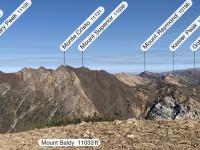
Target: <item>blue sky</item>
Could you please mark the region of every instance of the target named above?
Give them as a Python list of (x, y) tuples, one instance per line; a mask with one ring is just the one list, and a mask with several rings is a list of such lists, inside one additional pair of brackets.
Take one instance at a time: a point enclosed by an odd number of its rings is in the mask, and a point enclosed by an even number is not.
[[(81, 54), (78, 50), (78, 46), (91, 31), (123, 0), (32, 0), (33, 3), (30, 9), (5, 33), (0, 38), (0, 70), (6, 72), (14, 72), (26, 67), (36, 68), (42, 66), (49, 68), (56, 68), (63, 63), (63, 54), (59, 48), (60, 44), (94, 11), (97, 7), (102, 6), (105, 8), (105, 13), (67, 52), (67, 64), (74, 67), (81, 67)], [(129, 7), (86, 51), (84, 55), (84, 65), (90, 69), (105, 70), (112, 73), (121, 72), (137, 73), (143, 71), (143, 54), (140, 49), (140, 45), (180, 6), (185, 0), (127, 0)], [(154, 46), (149, 49), (147, 56), (147, 70), (154, 72), (169, 71), (172, 69), (172, 55), (169, 50), (169, 46), (200, 14), (200, 0), (193, 0), (193, 6)], [(196, 40), (200, 33), (199, 28), (177, 51), (175, 55), (176, 64), (174, 69), (184, 69), (193, 67), (193, 54), (189, 48), (192, 42)], [(24, 0), (0, 0), (0, 9), (4, 11), (4, 16), (0, 20), (1, 24)], [(197, 66), (200, 67), (200, 50), (197, 54)]]

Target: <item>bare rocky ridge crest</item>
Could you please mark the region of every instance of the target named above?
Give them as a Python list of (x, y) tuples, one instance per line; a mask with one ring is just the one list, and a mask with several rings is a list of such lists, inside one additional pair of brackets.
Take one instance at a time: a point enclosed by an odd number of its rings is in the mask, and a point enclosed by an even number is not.
[(143, 119), (195, 119), (200, 117), (200, 98), (198, 93), (200, 93), (200, 71), (187, 70), (173, 74), (168, 73), (164, 74), (155, 74), (148, 72), (143, 73), (139, 75), (117, 74), (116, 75), (110, 74), (104, 71), (93, 71), (86, 68), (77, 68), (77, 69), (67, 66), (60, 66), (57, 70), (46, 69), (42, 67), (38, 69), (25, 68), (19, 72), (7, 74), (0, 72), (0, 133), (15, 132), (30, 130), (47, 121), (69, 116), (69, 117), (78, 116), (92, 116), (95, 114), (101, 114), (118, 115), (119, 118), (126, 119), (130, 118)]

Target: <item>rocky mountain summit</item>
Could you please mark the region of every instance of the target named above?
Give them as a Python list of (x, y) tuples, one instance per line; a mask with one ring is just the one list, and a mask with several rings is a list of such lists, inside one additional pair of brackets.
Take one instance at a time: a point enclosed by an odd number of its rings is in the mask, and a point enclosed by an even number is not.
[(103, 71), (93, 71), (86, 68), (74, 68), (67, 66), (60, 66), (57, 70), (46, 69), (42, 67), (37, 69), (26, 68), (16, 73), (6, 73), (0, 72), (0, 133), (15, 132), (30, 130), (47, 121), (67, 117), (77, 117), (92, 116), (95, 114), (101, 114), (114, 115), (121, 119), (127, 119), (131, 118), (152, 120), (161, 119), (200, 119), (200, 71), (188, 70), (175, 72), (174, 74), (168, 73), (155, 74), (149, 72), (141, 73), (140, 75), (120, 74), (113, 75)]
[(152, 121), (136, 120), (130, 119), (126, 121), (121, 121), (117, 120), (113, 122), (89, 123), (82, 123), (78, 125), (71, 125), (59, 127), (47, 128), (38, 130), (38, 129), (33, 130), (25, 132), (19, 133), (8, 134), (0, 135), (0, 150), (39, 150), (46, 149), (39, 146), (38, 141), (40, 139), (46, 138), (51, 139), (78, 139), (82, 138), (86, 139), (90, 138), (99, 139), (102, 144), (98, 147), (94, 148), (84, 147), (62, 147), (52, 148), (58, 150), (69, 149), (80, 150), (78, 149), (86, 150), (90, 149), (107, 150), (137, 150), (150, 149), (169, 150), (173, 149), (177, 150), (181, 150), (185, 149), (190, 150), (198, 150), (200, 146), (200, 122), (193, 120), (188, 121), (184, 120), (164, 121)]

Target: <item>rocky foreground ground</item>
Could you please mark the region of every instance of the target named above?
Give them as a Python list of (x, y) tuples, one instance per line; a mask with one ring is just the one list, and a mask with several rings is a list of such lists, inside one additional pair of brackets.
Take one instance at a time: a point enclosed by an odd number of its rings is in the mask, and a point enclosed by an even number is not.
[[(98, 123), (84, 123), (84, 122), (79, 125), (71, 125), (67, 126), (32, 130), (27, 132), (11, 134), (0, 135), (0, 150), (21, 150), (25, 149), (29, 150), (42, 149), (38, 144), (38, 139), (45, 138), (99, 138), (101, 142), (101, 146), (95, 149), (108, 150), (120, 150), (127, 149), (131, 150), (140, 149), (178, 149), (182, 150), (187, 149), (200, 149), (200, 121), (182, 121), (178, 120), (174, 121), (144, 121), (129, 120), (125, 121), (104, 122)], [(89, 148), (78, 148), (81, 149), (91, 149)], [(79, 149), (77, 148), (67, 148), (70, 149)], [(54, 149), (60, 149), (56, 148)], [(61, 149), (65, 148), (60, 148)]]

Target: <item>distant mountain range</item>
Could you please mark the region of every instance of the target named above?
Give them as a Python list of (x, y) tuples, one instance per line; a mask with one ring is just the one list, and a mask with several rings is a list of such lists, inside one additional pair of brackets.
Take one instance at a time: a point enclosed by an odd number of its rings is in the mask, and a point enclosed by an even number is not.
[(156, 73), (144, 72), (139, 75), (119, 74), (114, 75), (103, 71), (93, 71), (86, 68), (74, 68), (67, 66), (60, 66), (58, 69), (54, 70), (42, 68), (36, 69), (26, 68), (16, 73), (6, 73), (0, 72), (0, 133), (15, 132), (30, 130), (47, 121), (67, 117), (77, 117), (92, 116), (95, 114), (101, 114), (116, 115), (120, 118), (125, 119), (131, 118), (142, 119), (189, 119), (200, 118), (200, 70), (190, 70), (176, 71), (174, 74), (170, 73)]

